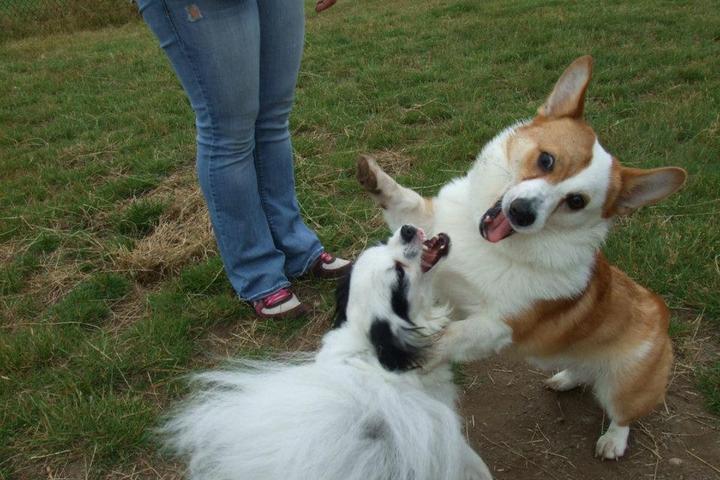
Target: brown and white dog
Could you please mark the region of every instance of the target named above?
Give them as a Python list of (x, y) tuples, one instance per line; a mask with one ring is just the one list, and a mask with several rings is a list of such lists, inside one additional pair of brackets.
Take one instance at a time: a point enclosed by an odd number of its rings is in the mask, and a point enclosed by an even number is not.
[(429, 200), (396, 183), (369, 157), (360, 157), (357, 178), (383, 208), (385, 219), (392, 230), (405, 222), (422, 226), (428, 233), (445, 231), (453, 238), (454, 248), (434, 277), (436, 292), (453, 307), (454, 318), (437, 344), (438, 359), (460, 361), (477, 359), (510, 346), (541, 367), (561, 370), (546, 382), (552, 389), (564, 391), (582, 384), (590, 385), (612, 423), (596, 444), (596, 455), (610, 459), (622, 456), (626, 449), (630, 422), (650, 412), (664, 397), (673, 355), (668, 332), (669, 312), (662, 298), (639, 285), (607, 261), (600, 251), (614, 217), (629, 214), (640, 207), (660, 201), (682, 186), (687, 172), (677, 167), (649, 169), (625, 168), (601, 146), (593, 129), (583, 120), (584, 97), (592, 72), (592, 57), (587, 56), (576, 59), (565, 71), (535, 118), (517, 123), (499, 134), (483, 148), (468, 174), (445, 185), (436, 197)]

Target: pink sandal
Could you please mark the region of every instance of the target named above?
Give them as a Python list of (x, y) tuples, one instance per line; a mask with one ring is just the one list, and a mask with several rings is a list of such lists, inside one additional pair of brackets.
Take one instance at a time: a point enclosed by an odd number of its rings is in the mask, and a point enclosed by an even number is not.
[(257, 315), (263, 318), (280, 318), (285, 319), (296, 318), (306, 313), (308, 309), (304, 304), (300, 302), (296, 295), (288, 288), (282, 288), (274, 292), (259, 300), (251, 302)]

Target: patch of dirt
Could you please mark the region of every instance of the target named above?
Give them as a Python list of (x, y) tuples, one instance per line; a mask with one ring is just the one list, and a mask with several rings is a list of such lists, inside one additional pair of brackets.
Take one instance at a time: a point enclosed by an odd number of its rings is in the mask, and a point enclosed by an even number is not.
[[(580, 479), (604, 480), (619, 479), (709, 480), (720, 478), (720, 421), (703, 409), (703, 397), (694, 388), (691, 376), (680, 373), (676, 370), (664, 405), (659, 406), (654, 413), (631, 426), (629, 446), (625, 456), (618, 461), (603, 461), (594, 458), (595, 442), (608, 422), (589, 390), (578, 389), (563, 393), (547, 390), (541, 381), (548, 376), (537, 371), (520, 359), (507, 354), (463, 367), (466, 383), (460, 401), (470, 443), (487, 463), (496, 479), (528, 480), (533, 479), (573, 480)], [(675, 365), (683, 363), (682, 355)]]

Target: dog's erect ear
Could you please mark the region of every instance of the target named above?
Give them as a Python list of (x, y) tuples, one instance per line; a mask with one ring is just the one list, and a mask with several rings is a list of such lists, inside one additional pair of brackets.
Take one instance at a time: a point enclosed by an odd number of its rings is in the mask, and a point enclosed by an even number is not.
[(384, 368), (390, 371), (404, 371), (420, 367), (422, 347), (409, 342), (409, 338), (402, 338), (393, 332), (389, 320), (385, 319), (376, 318), (373, 322), (370, 329), (369, 337), (377, 355), (379, 361)]
[(645, 170), (647, 169), (627, 168), (623, 167), (620, 171), (621, 185), (619, 194), (611, 209), (611, 214), (620, 215), (628, 215), (643, 206), (657, 203), (679, 189), (685, 182), (687, 174), (684, 169), (676, 167), (668, 167)]
[(352, 273), (352, 267), (351, 270), (345, 275), (338, 280), (335, 293), (335, 299), (336, 303), (335, 310), (333, 317), (332, 329), (337, 328), (343, 325), (347, 319), (347, 309), (349, 296), (351, 275)]
[(564, 71), (544, 105), (538, 109), (538, 115), (550, 118), (560, 118), (564, 117), (577, 118), (581, 118), (583, 114), (585, 97), (585, 93), (591, 78), (593, 61), (592, 57), (588, 55), (577, 59)]

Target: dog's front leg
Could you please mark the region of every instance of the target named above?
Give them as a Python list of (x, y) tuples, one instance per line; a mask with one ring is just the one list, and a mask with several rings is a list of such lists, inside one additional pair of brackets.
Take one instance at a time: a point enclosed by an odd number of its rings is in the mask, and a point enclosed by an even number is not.
[(379, 167), (373, 158), (367, 155), (361, 155), (358, 160), (357, 167), (357, 177), (359, 182), (370, 194), (375, 201), (381, 206), (385, 220), (391, 230), (395, 230), (406, 224), (412, 224), (423, 229), (428, 233), (432, 232), (433, 218), (433, 209), (432, 200), (423, 197), (416, 192), (399, 184)]
[(432, 359), (428, 362), (429, 366), (437, 365), (448, 361), (463, 362), (477, 360), (498, 352), (511, 343), (512, 339), (512, 329), (503, 321), (499, 315), (487, 314), (482, 315), (476, 314), (461, 320), (452, 322), (445, 327), (444, 332), (440, 335), (433, 352)]

